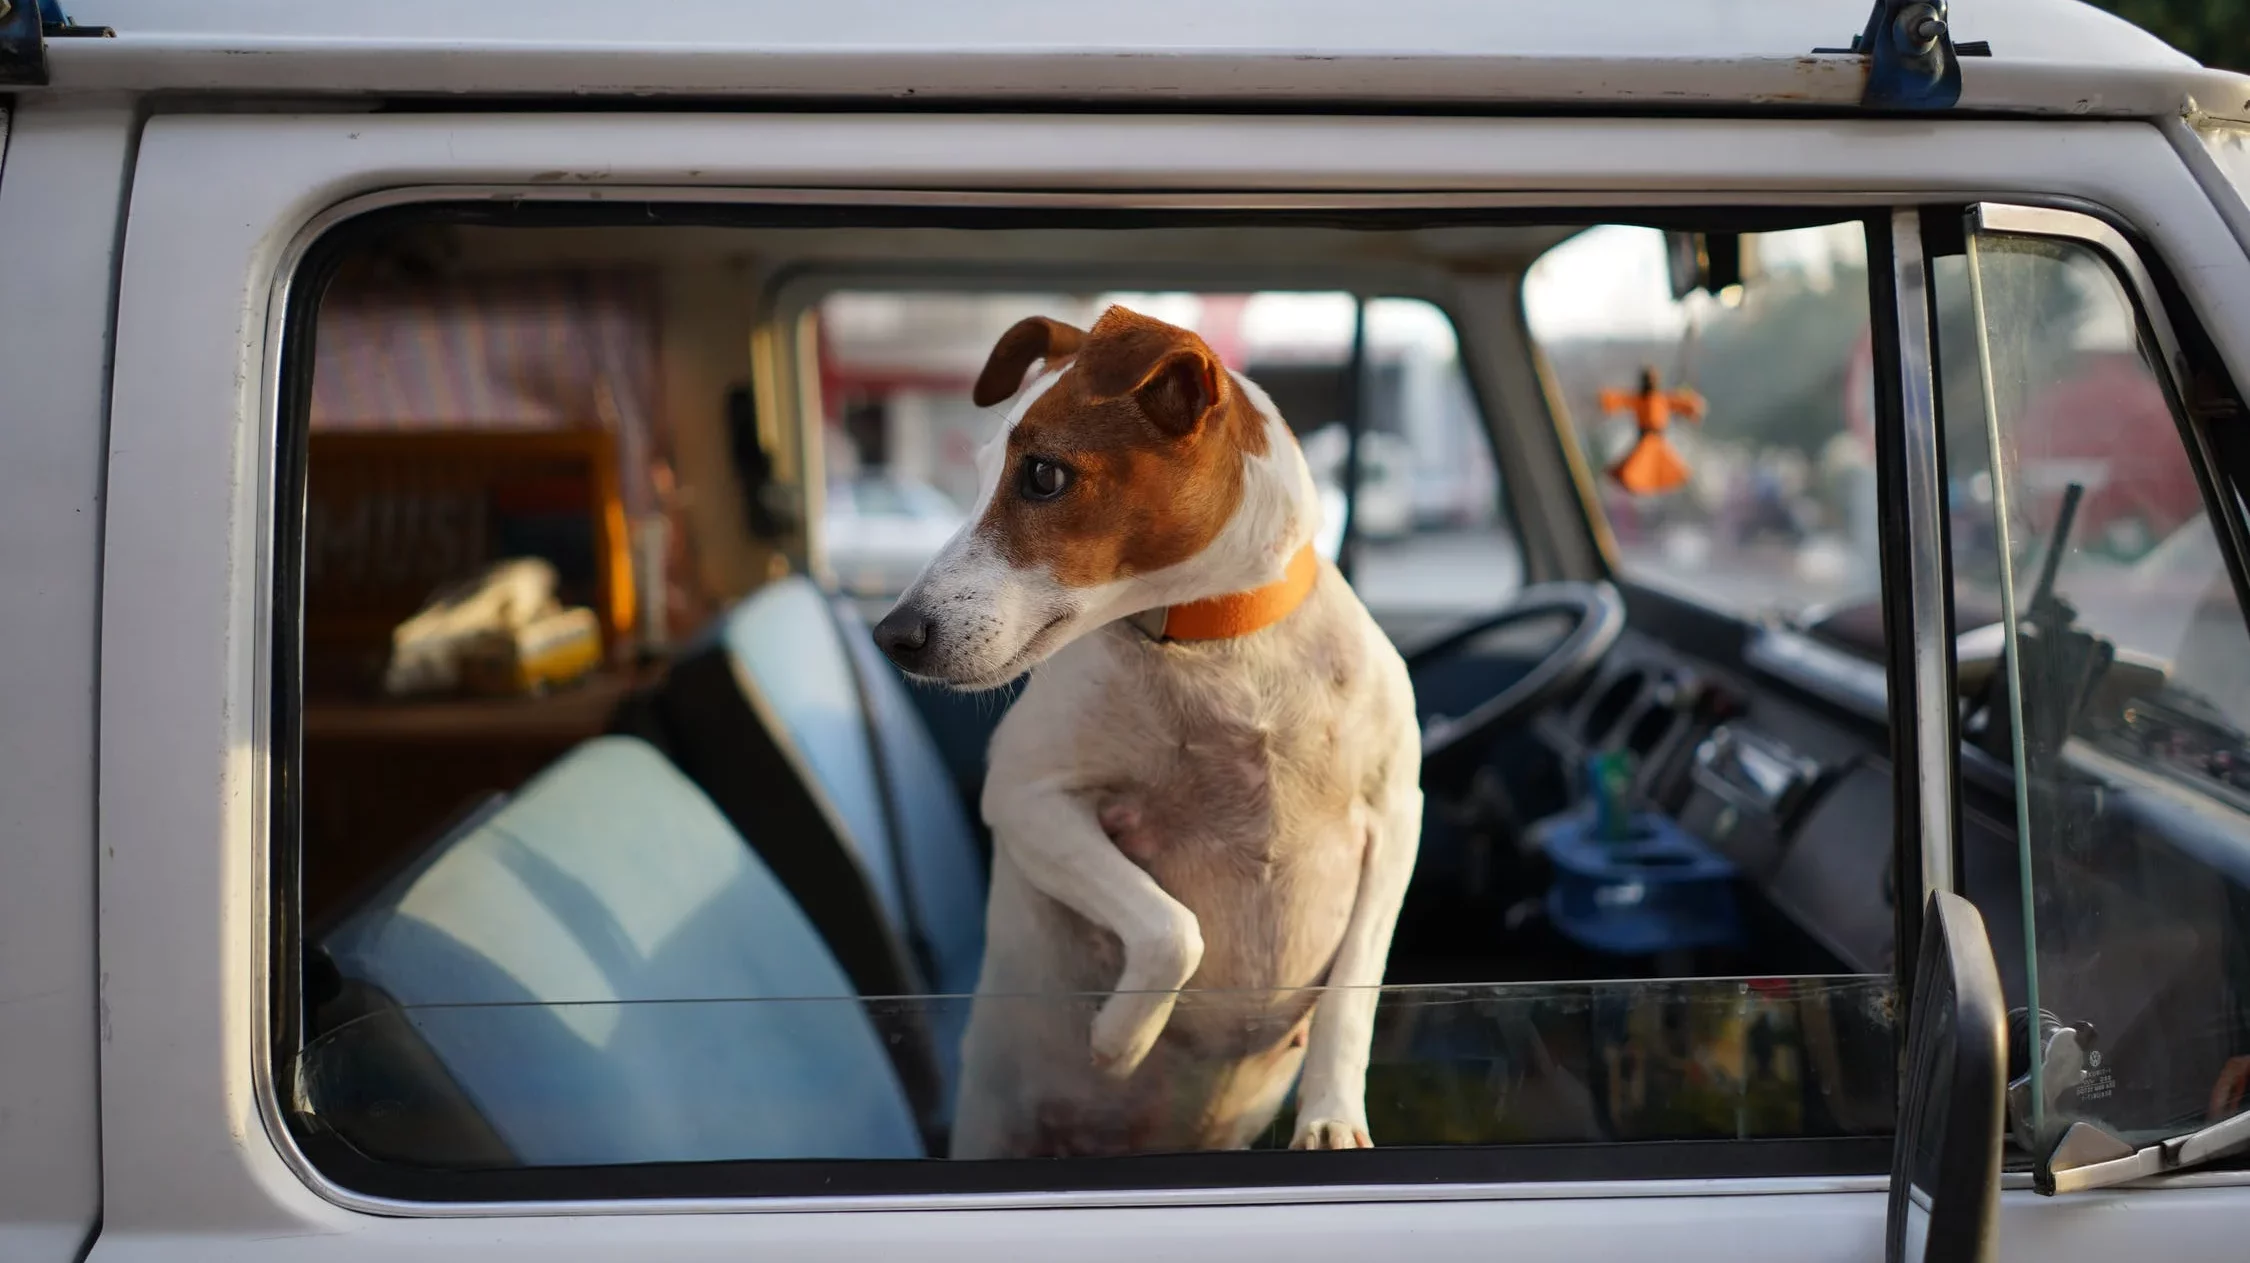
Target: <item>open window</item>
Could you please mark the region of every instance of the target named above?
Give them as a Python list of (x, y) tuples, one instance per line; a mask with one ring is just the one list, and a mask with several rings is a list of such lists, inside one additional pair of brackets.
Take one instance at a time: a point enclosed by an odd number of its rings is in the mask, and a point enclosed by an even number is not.
[[(1582, 212), (1513, 213), (1439, 231), (1396, 217), (1070, 211), (1027, 224), (952, 208), (906, 224), (897, 214), (648, 206), (556, 225), (532, 205), (397, 209), (343, 228), (313, 251), (286, 333), (283, 529), (277, 653), (276, 881), (289, 948), (275, 985), (277, 1059), (294, 1137), (326, 1176), (355, 1191), (430, 1202), (1881, 1173), (1897, 1122), (1899, 779), (1888, 642), (1819, 626), (1814, 609), (1886, 592), (1870, 449), (1888, 292), (1867, 278), (1884, 221), (1841, 210), (1671, 212), (1592, 233)], [(1002, 420), (967, 391), (997, 333), (1029, 313), (1082, 321), (1112, 301), (1194, 329), (1281, 407), (1337, 515), (1326, 544), (1411, 660), (1427, 729), (1456, 748), (1430, 765), (1420, 861), (1378, 1006), (1367, 1099), (1375, 1151), (1288, 1155), (1290, 1100), (1252, 1127), (1248, 1152), (1175, 1152), (1108, 1137), (1074, 1158), (946, 1162), (966, 1018), (976, 1002), (1091, 1012), (1099, 996), (973, 997), (983, 955), (988, 844), (975, 808), (996, 702), (910, 688), (873, 649), (866, 625), (975, 507), (972, 451)], [(1564, 446), (1588, 391), (1631, 386), (1652, 356), (1709, 401), (1702, 429), (1673, 428), (1689, 486), (1611, 512), (1621, 567), (1525, 590), (1525, 543), (1603, 523), (1512, 511), (1498, 471), (1542, 459), (1559, 484), (1612, 452)], [(1547, 324), (1541, 275), (1574, 255), (1629, 289), (1664, 230), (1772, 237), (1741, 293), (1678, 297), (1658, 277), (1633, 342), (1585, 323), (1625, 305), (1585, 303), (1578, 337)], [(1458, 300), (1498, 277), (1522, 293), (1536, 340)], [(1565, 417), (1497, 403), (1546, 361)], [(1190, 987), (1178, 1011), (1223, 1028), (1243, 998)], [(1795, 373), (1784, 397), (1759, 397), (1777, 357)], [(1507, 723), (1468, 725), (1502, 697)]]

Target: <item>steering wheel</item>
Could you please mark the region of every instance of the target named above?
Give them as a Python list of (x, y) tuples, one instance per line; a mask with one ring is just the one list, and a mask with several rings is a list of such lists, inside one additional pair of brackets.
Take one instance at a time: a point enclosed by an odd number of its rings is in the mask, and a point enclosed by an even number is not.
[(1406, 660), (1411, 675), (1510, 625), (1559, 614), (1571, 617), (1572, 627), (1538, 664), (1508, 686), (1460, 717), (1432, 716), (1423, 727), (1422, 754), (1424, 773), (1455, 771), (1464, 759), (1473, 759), (1499, 731), (1518, 723), (1586, 678), (1615, 643), (1625, 623), (1621, 596), (1611, 584), (1568, 581), (1537, 585), (1523, 590), (1507, 608), (1459, 629), (1411, 653)]

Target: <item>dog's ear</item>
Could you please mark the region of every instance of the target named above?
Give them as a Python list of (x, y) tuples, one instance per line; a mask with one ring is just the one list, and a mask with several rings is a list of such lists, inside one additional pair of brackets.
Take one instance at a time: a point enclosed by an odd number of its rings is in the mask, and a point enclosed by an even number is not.
[(1010, 398), (1022, 388), (1026, 372), (1034, 361), (1063, 359), (1076, 354), (1087, 335), (1076, 327), (1041, 316), (1022, 319), (999, 337), (974, 386), (971, 399), (978, 407), (988, 407)]
[(1195, 333), (1114, 306), (1104, 313), (1090, 334), (1076, 368), (1090, 397), (1102, 400), (1132, 394), (1144, 415), (1159, 429), (1178, 438), (1194, 432), (1220, 401), (1224, 373), (1218, 359)]

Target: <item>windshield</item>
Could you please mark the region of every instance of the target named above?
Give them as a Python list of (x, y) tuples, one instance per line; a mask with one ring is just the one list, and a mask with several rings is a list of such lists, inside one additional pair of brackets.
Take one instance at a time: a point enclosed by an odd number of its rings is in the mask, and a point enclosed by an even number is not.
[[(1742, 236), (1743, 283), (1675, 298), (1666, 233), (1621, 225), (1592, 228), (1549, 251), (1532, 268), (1525, 282), (1525, 313), (1549, 375), (1550, 389), (1593, 472), (1623, 577), (1747, 616), (1801, 617), (1819, 607), (1873, 595), (1878, 589), (1868, 298), (1863, 230), (1857, 222)], [(1661, 438), (1676, 454), (1683, 475), (1673, 487), (1633, 488), (1621, 477), (1627, 461), (1647, 457), (1637, 400), (1645, 381), (1670, 404)]]

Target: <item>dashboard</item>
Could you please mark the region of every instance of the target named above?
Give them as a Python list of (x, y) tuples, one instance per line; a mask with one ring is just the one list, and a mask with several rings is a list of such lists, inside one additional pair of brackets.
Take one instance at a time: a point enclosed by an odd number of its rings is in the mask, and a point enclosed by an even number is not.
[(1538, 737), (1567, 767), (1581, 767), (1596, 753), (1623, 752), (1632, 757), (1631, 797), (1665, 815), (1735, 864), (1747, 886), (1847, 972), (1887, 972), (1891, 962), (1891, 784), (1882, 671), (1788, 630), (1751, 629), (1738, 662), (1717, 663), (1700, 659), (1646, 633), (1629, 629), (1573, 704), (1549, 712), (1535, 724)]
[[(2121, 1126), (2162, 1131), (2200, 1121), (2214, 1076), (2250, 1056), (2250, 1023), (2236, 1017), (2250, 988), (2250, 842), (2250, 789), (2240, 737), (2141, 677), (2119, 670), (2105, 682), (2119, 699), (2088, 708), (2031, 791), (2036, 831), (2028, 857), (2039, 875), (2037, 936), (2027, 934), (2015, 770), (2005, 742), (1983, 728), (1981, 690), (1970, 689), (1959, 758), (1958, 887), (1982, 913), (2009, 1006), (2023, 1006), (2036, 959), (2042, 1008), (2091, 1033), (2118, 1076), (2089, 1078), (2076, 1107)], [(1863, 645), (1845, 646), (1800, 629), (1742, 624), (1664, 597), (1628, 591), (1628, 627), (1589, 682), (1529, 726), (1575, 788), (1596, 754), (1630, 754), (1629, 793), (1637, 808), (1657, 812), (1732, 863), (1751, 932), (1747, 956), (1711, 963), (1745, 973), (1891, 973), (1895, 927), (1894, 810), (1886, 672)]]

